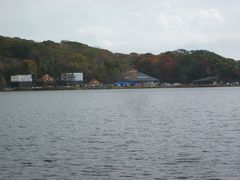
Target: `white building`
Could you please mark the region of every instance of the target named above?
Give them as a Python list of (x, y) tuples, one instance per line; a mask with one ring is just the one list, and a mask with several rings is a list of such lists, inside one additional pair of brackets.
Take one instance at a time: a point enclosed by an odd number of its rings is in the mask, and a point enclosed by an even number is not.
[(62, 73), (61, 75), (61, 79), (62, 81), (73, 82), (82, 82), (83, 80), (83, 73)]
[(11, 77), (11, 82), (32, 82), (32, 75), (14, 75), (12, 76)]
[(32, 75), (15, 75), (11, 76), (11, 86), (14, 87), (19, 87), (28, 88), (32, 87)]

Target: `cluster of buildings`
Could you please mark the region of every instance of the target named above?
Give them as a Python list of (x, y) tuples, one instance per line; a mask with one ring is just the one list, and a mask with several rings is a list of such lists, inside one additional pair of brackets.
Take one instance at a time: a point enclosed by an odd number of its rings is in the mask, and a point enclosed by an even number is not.
[[(42, 77), (38, 79), (34, 79), (31, 75), (27, 74), (23, 75), (15, 75), (11, 76), (11, 86), (14, 87), (30, 88), (32, 87), (36, 88), (37, 87), (50, 87), (63, 86), (78, 87), (93, 88), (104, 87), (107, 85), (104, 85), (96, 79), (92, 79), (92, 80), (85, 84), (84, 85), (83, 77), (83, 73), (79, 72), (74, 72), (76, 73), (61, 73), (60, 77), (56, 79), (47, 74), (43, 75)], [(121, 77), (119, 77), (120, 81), (116, 82), (113, 84), (110, 85), (112, 86), (122, 87), (133, 86), (154, 86), (159, 83), (159, 80), (155, 78), (143, 73), (136, 70), (136, 69), (132, 69), (128, 71), (124, 73), (123, 73)]]
[[(169, 84), (171, 83), (161, 83), (160, 85), (160, 80), (156, 78), (138, 71), (138, 70), (132, 68), (124, 73), (120, 76), (118, 81), (112, 84), (105, 85), (95, 79), (93, 79), (87, 83), (84, 84), (83, 73), (79, 72), (69, 73), (61, 73), (59, 78), (55, 79), (47, 74), (43, 75), (40, 79), (33, 79), (32, 75), (27, 74), (25, 75), (15, 75), (11, 76), (11, 87), (33, 88), (50, 87), (73, 87), (96, 88), (104, 88), (112, 86), (119, 87), (132, 87), (130, 86), (139, 87), (181, 87), (185, 85), (178, 83)], [(217, 77), (206, 77), (199, 79), (193, 81), (193, 86), (212, 85), (216, 85), (220, 83)]]
[(124, 73), (120, 79), (122, 80), (112, 84), (115, 86), (148, 86), (155, 86), (160, 83), (159, 79), (157, 79), (153, 77), (138, 71), (139, 70), (133, 69), (130, 70)]
[(23, 75), (15, 75), (11, 76), (11, 86), (14, 87), (21, 87), (25, 88), (30, 87), (39, 87), (58, 86), (69, 86), (80, 87), (83, 83), (83, 73), (78, 72), (76, 73), (62, 73), (58, 79), (54, 79), (54, 78), (47, 74), (43, 75), (41, 78), (37, 79), (33, 79), (32, 75), (27, 74)]

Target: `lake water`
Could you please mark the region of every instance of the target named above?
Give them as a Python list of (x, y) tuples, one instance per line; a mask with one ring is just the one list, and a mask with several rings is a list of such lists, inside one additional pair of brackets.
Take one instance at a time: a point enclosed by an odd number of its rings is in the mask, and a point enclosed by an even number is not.
[(125, 90), (94, 90), (56, 91), (0, 92), (0, 179), (118, 179), (154, 179), (158, 180), (189, 179), (240, 180), (240, 88), (182, 88), (180, 89), (147, 89)]

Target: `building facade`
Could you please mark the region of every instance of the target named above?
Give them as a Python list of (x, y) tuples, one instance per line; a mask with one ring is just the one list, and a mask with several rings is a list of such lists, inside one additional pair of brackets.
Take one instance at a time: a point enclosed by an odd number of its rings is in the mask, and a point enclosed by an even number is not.
[(122, 74), (121, 80), (113, 84), (116, 86), (145, 86), (147, 85), (159, 83), (159, 80), (153, 77), (138, 71), (139, 70), (133, 69), (130, 70)]
[(28, 75), (26, 74), (24, 75), (12, 75), (11, 77), (11, 81), (10, 79), (11, 83), (11, 86), (14, 87), (32, 87), (32, 75)]
[(61, 75), (60, 79), (62, 83), (62, 85), (73, 86), (81, 86), (79, 85), (83, 84), (83, 73), (78, 72), (76, 73), (61, 73)]

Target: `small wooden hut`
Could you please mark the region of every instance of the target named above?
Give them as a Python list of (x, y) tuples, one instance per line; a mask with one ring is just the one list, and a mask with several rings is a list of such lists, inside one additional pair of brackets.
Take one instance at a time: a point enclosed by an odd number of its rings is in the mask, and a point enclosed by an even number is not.
[(102, 85), (102, 83), (95, 79), (92, 79), (90, 82), (89, 80), (88, 87), (98, 87)]
[(42, 86), (46, 87), (47, 86), (54, 86), (54, 79), (48, 74), (46, 74), (42, 76), (40, 80), (41, 80), (42, 84), (41, 82)]
[(42, 76), (41, 79), (43, 82), (53, 82), (55, 80), (48, 74), (46, 74)]

